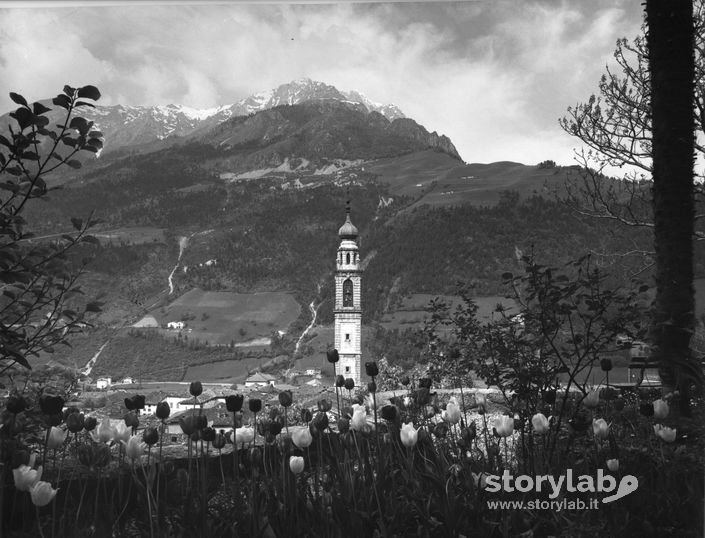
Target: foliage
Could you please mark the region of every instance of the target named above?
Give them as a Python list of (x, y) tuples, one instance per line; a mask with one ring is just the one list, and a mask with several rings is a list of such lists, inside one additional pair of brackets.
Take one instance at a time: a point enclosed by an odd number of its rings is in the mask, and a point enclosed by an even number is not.
[(0, 360), (6, 369), (16, 364), (30, 369), (29, 357), (42, 351), (51, 352), (56, 344), (65, 343), (67, 336), (81, 329), (86, 312), (99, 312), (100, 303), (90, 302), (81, 311), (77, 298), (82, 292), (76, 281), (83, 270), (72, 271), (67, 255), (79, 242), (94, 241), (86, 232), (95, 221), (73, 218), (74, 233), (61, 235), (51, 239), (33, 238), (23, 214), (29, 201), (44, 198), (51, 189), (46, 180), (49, 174), (60, 167), (81, 168), (81, 162), (75, 158), (81, 152), (97, 153), (102, 147), (101, 133), (92, 129), (94, 125), (74, 113), (82, 106), (94, 106), (89, 102), (100, 97), (99, 91), (91, 85), (78, 89), (66, 85), (63, 92), (53, 99), (53, 104), (65, 110), (63, 121), (51, 127), (46, 114), (52, 109), (39, 102), (29, 104), (23, 96), (11, 92), (10, 97), (19, 107), (10, 115), (16, 124), (8, 126), (9, 137), (0, 134), (0, 188), (5, 193), (0, 198), (0, 283), (2, 287), (0, 345)]

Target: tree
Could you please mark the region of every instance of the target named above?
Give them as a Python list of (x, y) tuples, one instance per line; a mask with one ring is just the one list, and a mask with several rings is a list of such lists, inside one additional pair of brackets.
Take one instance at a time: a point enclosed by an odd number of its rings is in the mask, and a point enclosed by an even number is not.
[(694, 196), (693, 189), (694, 121), (693, 107), (694, 77), (695, 72), (693, 48), (694, 36), (692, 0), (646, 0), (646, 10), (648, 30), (647, 39), (649, 59), (652, 131), (654, 242), (656, 262), (656, 288), (651, 335), (655, 358), (659, 359), (662, 380), (665, 386), (680, 389), (683, 412), (687, 410), (689, 384), (699, 376), (700, 365), (691, 359), (689, 345), (694, 329), (693, 252)]
[[(608, 67), (599, 84), (599, 94), (590, 96), (587, 102), (569, 108), (567, 116), (558, 121), (566, 132), (580, 140), (588, 149), (578, 152), (577, 159), (582, 166), (580, 173), (567, 183), (567, 201), (576, 211), (589, 216), (610, 219), (629, 227), (654, 227), (650, 188), (652, 176), (652, 124), (650, 71), (646, 33), (647, 25), (643, 23), (643, 34), (631, 41), (621, 39), (617, 41), (614, 57), (620, 72), (615, 72)], [(693, 94), (690, 102), (694, 108), (696, 140), (694, 145), (698, 158), (705, 158), (705, 147), (702, 142), (705, 131), (705, 9), (703, 0), (696, 0), (693, 10), (694, 39), (690, 42), (695, 55)], [(609, 166), (625, 169), (624, 177), (618, 181), (602, 172)], [(704, 192), (702, 182), (696, 181), (694, 185), (695, 200), (702, 201)], [(705, 238), (704, 232), (696, 231), (697, 238)], [(637, 248), (635, 254), (641, 255), (648, 254)], [(705, 180), (701, 172), (694, 177)]]
[(92, 129), (94, 124), (74, 114), (79, 107), (94, 106), (91, 102), (100, 98), (100, 92), (93, 85), (76, 88), (65, 86), (63, 92), (51, 101), (58, 108), (62, 120), (50, 127), (51, 119), (57, 114), (40, 102), (29, 104), (23, 96), (10, 92), (10, 97), (19, 107), (9, 115), (14, 121), (0, 137), (0, 365), (4, 371), (16, 364), (31, 369), (28, 357), (42, 351), (51, 352), (56, 344), (66, 343), (66, 338), (84, 327), (86, 313), (100, 311), (100, 303), (84, 301), (77, 282), (88, 260), (76, 265), (69, 255), (73, 247), (82, 242), (96, 242), (87, 232), (94, 221), (71, 218), (74, 232), (41, 238), (34, 237), (22, 215), (24, 209), (31, 200), (42, 199), (53, 189), (47, 182), (47, 175), (62, 167), (81, 168), (81, 162), (75, 158), (78, 154), (88, 152), (95, 154), (102, 148), (101, 132)]

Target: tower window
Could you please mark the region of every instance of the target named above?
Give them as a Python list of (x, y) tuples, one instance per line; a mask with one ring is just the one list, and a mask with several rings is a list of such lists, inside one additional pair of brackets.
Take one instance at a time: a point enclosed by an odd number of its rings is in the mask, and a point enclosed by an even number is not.
[(343, 283), (343, 307), (353, 307), (353, 284), (350, 279), (346, 279)]
[(349, 264), (350, 264), (351, 260), (350, 255), (350, 253), (347, 253), (346, 256), (346, 263)]
[(347, 333), (345, 335), (345, 340), (346, 342), (350, 342), (350, 335), (351, 334)]
[(348, 374), (352, 371), (351, 370), (350, 366), (346, 366), (345, 369), (345, 373)]

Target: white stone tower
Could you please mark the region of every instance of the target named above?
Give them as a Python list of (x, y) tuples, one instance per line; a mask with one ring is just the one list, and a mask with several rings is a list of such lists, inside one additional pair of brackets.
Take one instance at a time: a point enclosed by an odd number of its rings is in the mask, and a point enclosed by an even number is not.
[(335, 374), (354, 379), (356, 387), (360, 387), (361, 379), (361, 276), (360, 259), (357, 242), (358, 230), (351, 222), (349, 200), (348, 202), (345, 222), (339, 230), (338, 234), (341, 240), (337, 253), (335, 277), (335, 303), (334, 307), (335, 329), (335, 347), (339, 353), (339, 361), (335, 366)]

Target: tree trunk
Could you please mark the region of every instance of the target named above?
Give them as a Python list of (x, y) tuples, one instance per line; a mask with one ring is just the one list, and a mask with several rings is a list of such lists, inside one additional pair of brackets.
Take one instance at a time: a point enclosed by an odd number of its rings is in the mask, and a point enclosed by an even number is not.
[(676, 389), (680, 391), (681, 412), (687, 414), (689, 410), (689, 391), (696, 365), (691, 355), (689, 346), (694, 327), (693, 257), (694, 200), (693, 191), (694, 137), (693, 97), (694, 93), (694, 36), (692, 10), (692, 0), (646, 0), (646, 12), (648, 32), (647, 39), (651, 80), (654, 233), (656, 260), (656, 294), (651, 331), (654, 357), (659, 360), (661, 375), (666, 391)]

